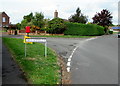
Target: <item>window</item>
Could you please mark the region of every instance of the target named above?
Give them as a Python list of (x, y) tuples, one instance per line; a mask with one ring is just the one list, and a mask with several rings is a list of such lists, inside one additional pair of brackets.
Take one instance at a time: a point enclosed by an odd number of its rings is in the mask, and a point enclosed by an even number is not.
[(7, 18), (3, 17), (3, 22), (6, 22), (6, 19)]

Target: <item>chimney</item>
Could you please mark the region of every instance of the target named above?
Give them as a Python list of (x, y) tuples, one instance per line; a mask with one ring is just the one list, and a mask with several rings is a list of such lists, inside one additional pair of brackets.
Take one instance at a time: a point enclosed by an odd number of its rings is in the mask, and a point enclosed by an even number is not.
[(54, 13), (54, 18), (58, 18), (58, 13), (56, 9)]

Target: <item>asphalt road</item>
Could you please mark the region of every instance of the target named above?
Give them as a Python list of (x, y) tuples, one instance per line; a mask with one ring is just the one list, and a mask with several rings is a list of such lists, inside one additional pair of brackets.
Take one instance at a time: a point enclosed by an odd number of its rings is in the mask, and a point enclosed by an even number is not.
[(74, 48), (80, 44), (80, 43), (86, 39), (87, 38), (47, 38), (48, 47), (49, 47), (55, 50), (57, 53), (58, 54), (64, 58), (66, 63), (67, 63), (67, 61), (72, 52)]
[(110, 36), (105, 36), (96, 38), (98, 39), (90, 40), (83, 43), (85, 44), (79, 45), (79, 46), (75, 52), (72, 59), (71, 64), (71, 74), (72, 84), (117, 84), (118, 82), (118, 39), (115, 34)]
[(64, 38), (48, 38), (48, 46), (52, 48), (60, 55), (65, 59), (66, 65), (68, 60), (68, 59), (75, 48), (77, 47), (77, 48), (74, 52), (72, 56), (70, 68), (71, 68), (71, 76), (72, 84), (118, 84), (118, 40), (117, 35), (105, 35), (107, 36), (102, 36), (95, 39), (90, 40), (86, 41), (88, 39), (82, 38), (75, 38), (70, 39)]

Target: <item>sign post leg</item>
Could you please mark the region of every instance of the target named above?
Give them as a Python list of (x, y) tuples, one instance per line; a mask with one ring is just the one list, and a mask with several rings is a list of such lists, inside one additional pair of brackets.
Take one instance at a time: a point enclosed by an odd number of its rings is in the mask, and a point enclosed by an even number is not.
[(25, 58), (26, 56), (26, 42), (25, 44)]
[(47, 41), (45, 44), (45, 57), (47, 57)]

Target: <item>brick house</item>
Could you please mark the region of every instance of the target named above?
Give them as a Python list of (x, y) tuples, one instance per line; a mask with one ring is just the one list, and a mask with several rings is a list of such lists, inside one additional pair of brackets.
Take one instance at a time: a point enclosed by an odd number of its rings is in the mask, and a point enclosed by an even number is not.
[(10, 22), (9, 24), (10, 20), (10, 17), (4, 12), (0, 12), (0, 27), (9, 27), (9, 26)]

